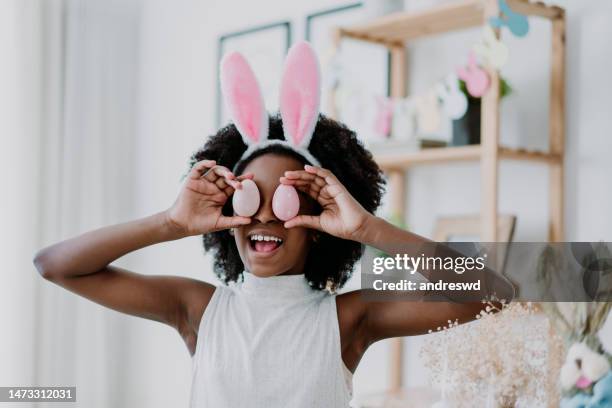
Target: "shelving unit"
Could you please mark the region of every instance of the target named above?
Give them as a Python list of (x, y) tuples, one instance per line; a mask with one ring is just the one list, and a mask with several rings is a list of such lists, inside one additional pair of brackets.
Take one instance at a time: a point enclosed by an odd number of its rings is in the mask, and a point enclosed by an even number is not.
[[(406, 171), (415, 166), (429, 164), (442, 164), (463, 161), (479, 162), (481, 170), (481, 240), (487, 242), (497, 241), (499, 170), (500, 160), (507, 159), (541, 163), (549, 168), (549, 219), (548, 240), (553, 241), (562, 241), (564, 236), (563, 203), (563, 173), (565, 126), (565, 42), (566, 26), (564, 8), (526, 0), (506, 0), (511, 9), (518, 13), (547, 19), (552, 23), (549, 126), (549, 148), (547, 153), (502, 147), (499, 142), (500, 124), (500, 77), (496, 70), (488, 70), (491, 80), (491, 88), (482, 99), (481, 128), (481, 144), (456, 147), (430, 148), (415, 152), (395, 152), (376, 155), (375, 159), (388, 174), (392, 212), (406, 219)], [(383, 45), (390, 51), (390, 80), (391, 97), (405, 97), (407, 93), (407, 57), (406, 44), (422, 37), (486, 25), (490, 17), (501, 15), (498, 0), (458, 0), (453, 3), (442, 5), (421, 11), (395, 13), (369, 22), (347, 27), (339, 27), (333, 35), (337, 46), (343, 38), (351, 38)], [(391, 364), (391, 391), (400, 392), (402, 383), (402, 340), (395, 339), (392, 347)], [(498, 29), (495, 35), (501, 35)]]
[[(500, 114), (499, 110), (500, 88), (500, 79), (497, 71), (489, 70), (492, 81), (491, 88), (482, 100), (481, 144), (460, 147), (432, 148), (410, 153), (397, 152), (378, 155), (376, 159), (389, 174), (391, 182), (391, 193), (395, 196), (405, 182), (405, 171), (414, 165), (466, 161), (478, 161), (481, 165), (481, 185), (482, 189), (481, 208), (481, 236), (483, 241), (495, 241), (498, 236), (496, 231), (499, 160), (506, 159), (540, 162), (550, 167), (549, 199), (550, 221), (548, 237), (550, 241), (562, 241), (564, 232), (563, 217), (563, 176), (565, 97), (564, 83), (565, 69), (565, 13), (562, 8), (523, 0), (506, 0), (511, 8), (520, 13), (549, 19), (552, 24), (552, 58), (550, 98), (549, 152), (538, 152), (504, 147), (499, 144)], [(442, 5), (422, 11), (396, 13), (362, 24), (338, 28), (334, 39), (339, 43), (342, 38), (351, 38), (381, 44), (387, 47), (391, 54), (391, 67), (390, 71), (391, 97), (406, 97), (407, 90), (406, 43), (422, 37), (484, 25), (490, 17), (499, 15), (498, 0), (460, 0), (454, 3)], [(402, 196), (393, 200), (395, 213), (405, 216), (405, 203)]]
[[(459, 30), (482, 25), (488, 17), (499, 14), (493, 10), (498, 8), (497, 2), (488, 6), (486, 0), (464, 0), (416, 12), (406, 12), (392, 14), (364, 24), (360, 24), (349, 27), (340, 27), (340, 34), (344, 37), (349, 37), (393, 47), (403, 47), (405, 42), (440, 33)], [(551, 20), (562, 19), (564, 15), (564, 10), (556, 6), (548, 6), (543, 3), (534, 3), (523, 0), (506, 0), (507, 4), (515, 11), (522, 14), (543, 17)]]
[[(406, 153), (400, 152), (378, 154), (374, 157), (381, 168), (388, 172), (397, 171), (403, 171), (415, 166), (425, 164), (434, 164), (467, 161), (477, 161), (481, 159), (483, 152), (482, 145), (468, 145), (439, 148), (428, 148), (415, 152), (410, 152)], [(507, 159), (539, 162), (547, 164), (558, 164), (562, 163), (562, 156), (558, 154), (520, 149), (516, 149), (499, 147), (498, 152), (500, 159)]]

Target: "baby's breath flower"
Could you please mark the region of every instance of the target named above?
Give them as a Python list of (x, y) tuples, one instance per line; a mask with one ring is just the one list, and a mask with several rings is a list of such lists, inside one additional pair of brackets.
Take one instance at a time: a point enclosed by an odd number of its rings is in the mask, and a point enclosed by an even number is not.
[[(492, 395), (498, 406), (544, 406), (549, 402), (547, 392), (549, 377), (548, 369), (549, 357), (548, 353), (550, 341), (560, 341), (549, 337), (549, 329), (540, 327), (549, 324), (545, 318), (534, 314), (533, 305), (516, 303), (510, 304), (504, 301), (498, 301), (493, 298), (483, 301), (484, 309), (476, 315), (477, 321), (460, 326), (458, 320), (448, 322), (447, 326), (437, 328), (437, 333), (430, 329), (431, 336), (421, 350), (421, 358), (429, 369), (432, 382), (444, 391), (447, 401), (453, 401), (453, 406), (458, 408), (480, 406), (488, 406), (482, 398), (487, 395)], [(495, 303), (502, 305), (500, 310)]]

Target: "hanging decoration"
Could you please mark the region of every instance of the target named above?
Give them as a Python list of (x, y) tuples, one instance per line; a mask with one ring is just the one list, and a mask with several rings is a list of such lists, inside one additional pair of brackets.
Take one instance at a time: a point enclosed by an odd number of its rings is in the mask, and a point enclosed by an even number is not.
[[(468, 101), (466, 96), (459, 87), (459, 79), (455, 74), (450, 74), (444, 83), (439, 84), (437, 87), (438, 96), (442, 103), (443, 110), (448, 117), (454, 120), (457, 120), (461, 118), (466, 114), (468, 107)], [(469, 92), (474, 96), (474, 93)], [(474, 58), (474, 65), (475, 63), (475, 56)]]
[(459, 78), (465, 81), (467, 89), (471, 96), (478, 98), (482, 97), (488, 90), (490, 88), (491, 82), (488, 72), (477, 65), (476, 55), (471, 51), (468, 58), (469, 59), (468, 66), (459, 68), (458, 73)]
[(438, 95), (435, 89), (431, 89), (430, 91), (415, 98), (418, 128), (419, 133), (424, 135), (435, 134), (441, 127), (442, 119)]
[(509, 58), (509, 50), (506, 44), (497, 38), (494, 29), (488, 25), (484, 27), (481, 41), (474, 45), (473, 50), (476, 54), (479, 57), (488, 65), (495, 69), (499, 70), (505, 66)]
[(529, 31), (529, 22), (526, 16), (512, 10), (505, 0), (498, 0), (501, 13), (500, 17), (493, 17), (489, 19), (490, 25), (496, 28), (501, 28), (505, 26), (517, 37), (525, 37)]
[(375, 123), (375, 130), (376, 134), (382, 137), (386, 137), (390, 135), (393, 116), (393, 112), (394, 106), (393, 100), (381, 96), (377, 96), (376, 100), (377, 104), (377, 113)]
[[(367, 140), (371, 138), (376, 141), (391, 139), (405, 142), (413, 141), (418, 145), (417, 139), (424, 137), (446, 138), (452, 121), (460, 120), (465, 117), (470, 106), (468, 96), (481, 99), (491, 88), (491, 72), (501, 70), (509, 61), (509, 47), (499, 39), (495, 29), (506, 27), (517, 37), (525, 37), (529, 31), (529, 22), (526, 16), (512, 10), (505, 0), (499, 0), (500, 16), (488, 19), (489, 24), (484, 25), (480, 40), (472, 46), (467, 59), (467, 65), (461, 66), (457, 70), (419, 94), (403, 98), (393, 98), (366, 93), (357, 83), (352, 87), (342, 83), (343, 69), (339, 56), (340, 48), (334, 46), (324, 60), (328, 75), (326, 79), (327, 86), (335, 91), (335, 98), (333, 102), (338, 108), (338, 117), (352, 127)], [(461, 81), (465, 82), (465, 89), (461, 89)]]

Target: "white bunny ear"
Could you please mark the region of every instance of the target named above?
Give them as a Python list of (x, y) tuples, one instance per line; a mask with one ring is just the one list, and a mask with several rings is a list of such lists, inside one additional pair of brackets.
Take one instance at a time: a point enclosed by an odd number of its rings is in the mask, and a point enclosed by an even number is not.
[(308, 148), (319, 114), (321, 92), (320, 87), (321, 81), (318, 61), (315, 52), (307, 42), (302, 41), (296, 44), (290, 49), (285, 61), (285, 65), (280, 90), (280, 111), (282, 119), (285, 139), (297, 147)]
[(237, 51), (226, 55), (221, 62), (220, 76), (222, 92), (231, 118), (247, 145), (258, 144), (268, 137), (268, 116), (258, 82), (246, 59)]

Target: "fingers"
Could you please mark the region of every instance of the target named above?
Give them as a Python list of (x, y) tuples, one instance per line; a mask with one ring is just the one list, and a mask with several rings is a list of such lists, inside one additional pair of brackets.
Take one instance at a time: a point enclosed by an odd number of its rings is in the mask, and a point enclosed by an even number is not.
[(327, 184), (324, 179), (316, 175), (308, 173), (302, 170), (295, 171), (289, 171), (285, 172), (285, 176), (280, 178), (281, 184), (292, 185), (311, 196), (313, 199), (318, 200), (321, 191)]
[(202, 173), (215, 166), (216, 162), (213, 160), (203, 160), (194, 164), (192, 168), (189, 173), (189, 177), (193, 179), (199, 179), (202, 175)]
[(228, 180), (224, 178), (218, 178), (215, 183), (219, 188), (223, 190), (228, 197), (232, 195), (236, 189), (242, 189), (242, 181), (249, 179), (253, 179), (254, 176), (253, 173), (248, 173), (235, 178), (232, 180)]
[(333, 186), (339, 186), (343, 188), (343, 186), (331, 171), (318, 167), (308, 165), (304, 165), (304, 170), (287, 171), (285, 174), (286, 184), (291, 184), (290, 180), (306, 180), (314, 183), (321, 187), (326, 185)]
[(192, 188), (204, 194), (213, 194), (220, 191), (227, 197), (231, 196), (236, 189), (242, 189), (241, 182), (247, 179), (251, 179), (254, 177), (253, 173), (245, 173), (237, 178), (227, 167), (223, 166), (217, 165), (215, 160), (203, 160), (194, 164), (189, 174), (189, 179), (195, 181), (196, 184), (192, 184)]
[(317, 184), (310, 181), (300, 180), (282, 180), (281, 178), (281, 184), (291, 185), (297, 188), (302, 188), (311, 190), (316, 193), (318, 194), (325, 186), (320, 186)]
[(292, 184), (291, 181), (298, 180), (311, 182), (321, 187), (325, 186), (327, 183), (324, 178), (312, 173), (307, 172), (304, 170), (297, 170), (293, 171), (286, 171), (285, 175), (282, 179), (284, 178), (287, 182), (286, 184)]
[(196, 174), (201, 174), (196, 178), (205, 182), (213, 183), (218, 189), (222, 191), (228, 196), (232, 195), (235, 189), (242, 189), (241, 181), (253, 178), (253, 173), (247, 173), (237, 178), (227, 167), (214, 164), (214, 161), (206, 161), (209, 163), (203, 163), (203, 161), (201, 166), (197, 167)]
[(323, 168), (307, 165), (305, 165), (305, 171), (311, 174), (315, 174), (319, 177), (324, 179), (326, 183), (325, 187), (322, 191), (322, 195), (327, 195), (331, 198), (337, 199), (338, 197), (345, 196), (343, 197), (350, 196), (350, 194), (346, 188), (337, 178), (331, 171)]
[[(227, 185), (231, 186), (235, 189), (241, 188), (240, 183), (237, 181), (235, 175), (226, 167), (217, 165), (206, 171), (206, 172), (202, 177), (207, 180), (216, 184), (222, 189), (226, 188)], [(219, 180), (223, 180), (221, 183), (217, 184)]]
[(243, 181), (247, 179), (252, 179), (254, 178), (254, 174), (252, 173), (246, 173), (242, 175), (237, 177), (236, 180), (241, 181)]
[(304, 227), (318, 230), (322, 232), (322, 228), (320, 222), (320, 216), (304, 215), (299, 215), (285, 222), (284, 225), (285, 228), (300, 227)]
[(327, 194), (326, 194), (324, 189), (313, 183), (306, 181), (293, 181), (288, 185), (293, 185), (297, 190), (302, 192), (321, 204), (325, 204), (325, 201), (328, 201), (332, 198)]
[(305, 171), (311, 174), (314, 174), (324, 179), (328, 184), (332, 185), (341, 184), (334, 174), (329, 170), (322, 168), (309, 165), (304, 166)]
[(329, 170), (322, 169), (310, 166), (305, 166), (305, 170), (285, 171), (285, 176), (280, 179), (281, 184), (293, 185), (299, 190), (305, 193), (323, 205), (325, 201), (332, 200), (343, 191), (344, 187), (342, 185)]

